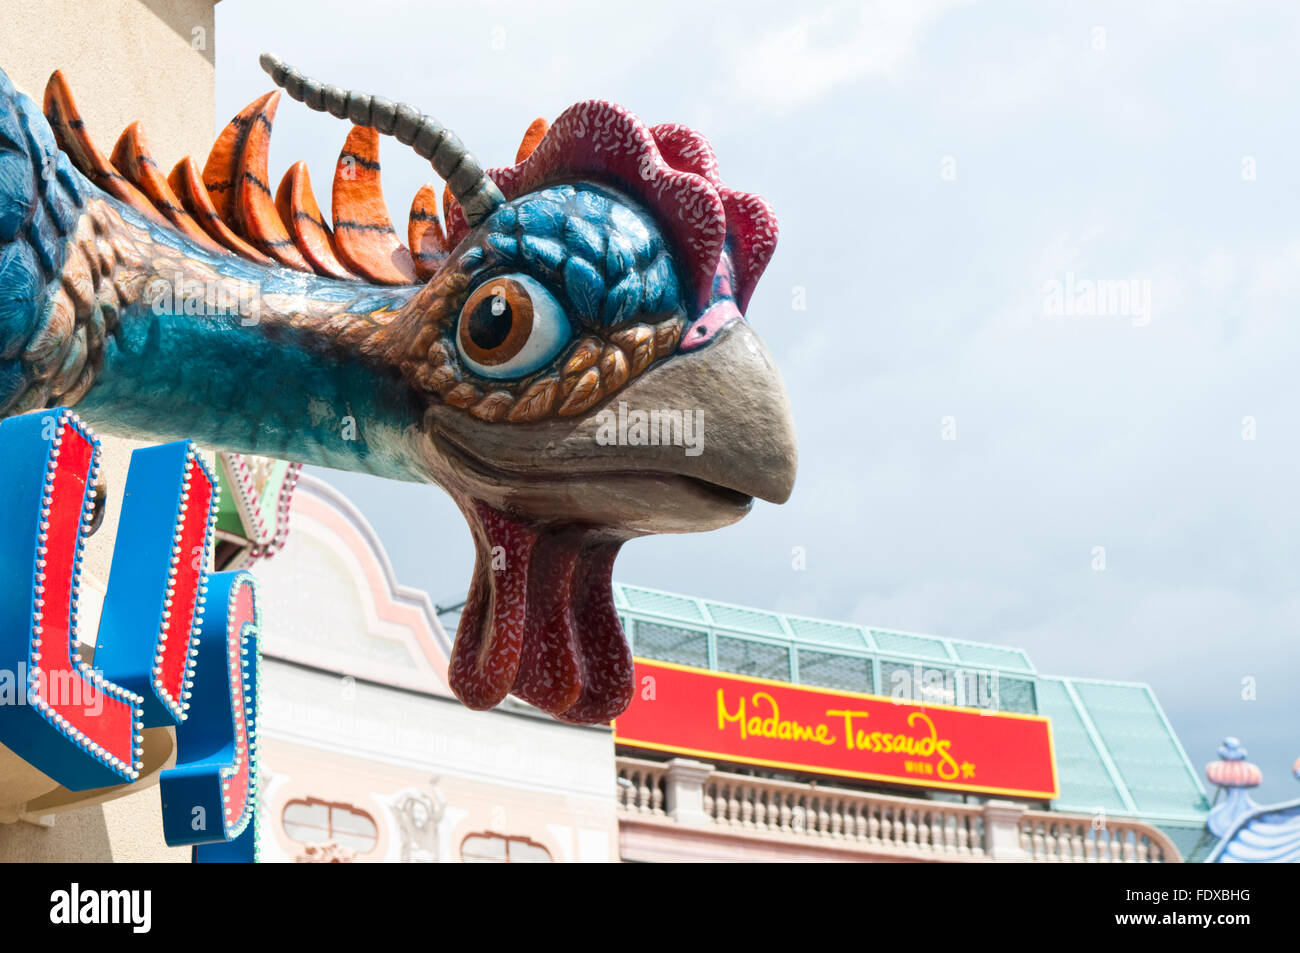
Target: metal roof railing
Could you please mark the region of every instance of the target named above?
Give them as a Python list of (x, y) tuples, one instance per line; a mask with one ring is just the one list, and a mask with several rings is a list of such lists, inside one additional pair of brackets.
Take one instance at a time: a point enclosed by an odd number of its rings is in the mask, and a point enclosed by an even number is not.
[(952, 639), (901, 630), (874, 628), (851, 623), (784, 614), (636, 586), (614, 583), (616, 607), (636, 616), (644, 615), (673, 621), (700, 623), (742, 634), (875, 652), (927, 661), (946, 661), (974, 665), (982, 669), (994, 669), (1031, 674), (1035, 671), (1026, 653), (1018, 648)]

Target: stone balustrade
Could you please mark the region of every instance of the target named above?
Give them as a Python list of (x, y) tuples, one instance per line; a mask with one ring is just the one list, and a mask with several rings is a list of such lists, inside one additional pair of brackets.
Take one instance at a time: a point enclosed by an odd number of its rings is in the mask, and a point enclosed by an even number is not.
[(1167, 836), (1152, 826), (1138, 821), (1031, 810), (1011, 801), (993, 800), (981, 805), (918, 799), (862, 792), (836, 787), (771, 780), (723, 772), (706, 763), (683, 758), (663, 762), (627, 757), (618, 757), (618, 805), (621, 817), (630, 822), (645, 818), (646, 823), (671, 822), (703, 831), (735, 833), (815, 846), (819, 843), (841, 854), (855, 852), (897, 859), (976, 861), (1109, 862), (1153, 863), (1181, 861), (1179, 853)]
[(1157, 863), (1180, 862), (1181, 857), (1176, 847), (1164, 833), (1146, 823), (1124, 819), (1060, 813), (1026, 812), (1020, 823), (1020, 840), (1022, 848), (1030, 860), (1048, 862), (1094, 862)]

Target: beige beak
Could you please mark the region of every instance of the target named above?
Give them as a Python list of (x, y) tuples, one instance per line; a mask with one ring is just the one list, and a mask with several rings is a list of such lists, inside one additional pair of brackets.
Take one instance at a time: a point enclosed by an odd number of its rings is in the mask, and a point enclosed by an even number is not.
[(471, 495), (550, 519), (585, 519), (661, 532), (691, 531), (729, 523), (743, 515), (746, 496), (782, 504), (792, 492), (797, 465), (797, 447), (791, 412), (781, 376), (760, 339), (746, 322), (739, 320), (722, 329), (707, 347), (673, 356), (581, 416), (520, 425), (486, 422), (442, 404), (429, 411), (438, 445), (453, 449), (459, 461), (443, 483), (460, 485)]

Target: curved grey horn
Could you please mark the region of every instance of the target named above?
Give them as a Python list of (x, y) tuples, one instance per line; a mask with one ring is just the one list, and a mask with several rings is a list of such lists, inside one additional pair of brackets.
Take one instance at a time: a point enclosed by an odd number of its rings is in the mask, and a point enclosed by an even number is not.
[(311, 108), (393, 136), (429, 161), (460, 204), (469, 225), (475, 226), (506, 200), (503, 194), (457, 137), (436, 120), (411, 106), (321, 83), (308, 77), (270, 53), (262, 53), (259, 59), (260, 65), (289, 96)]

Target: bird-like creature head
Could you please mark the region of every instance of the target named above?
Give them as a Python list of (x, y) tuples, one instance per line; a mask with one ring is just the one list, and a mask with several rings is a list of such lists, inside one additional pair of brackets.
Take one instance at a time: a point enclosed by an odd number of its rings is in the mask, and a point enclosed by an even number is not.
[(433, 306), (411, 340), (409, 373), (438, 394), (425, 413), (432, 474), (456, 497), (475, 531), (479, 559), (453, 656), (452, 685), (468, 705), (488, 707), (510, 691), (566, 720), (606, 721), (626, 708), (632, 689), (631, 660), (613, 607), (610, 572), (619, 543), (633, 535), (713, 529), (740, 519), (756, 497), (782, 503), (791, 491), (795, 466), (794, 428), (778, 371), (741, 314), (775, 246), (777, 224), (765, 202), (722, 186), (708, 142), (682, 126), (647, 127), (618, 106), (592, 101), (568, 109), (520, 164), (488, 174), (508, 196), (472, 230), (452, 211), (450, 232), (459, 242), (423, 293)]
[[(137, 123), (124, 132), (110, 160), (92, 146), (60, 73), (46, 89), (45, 113), (60, 149), (79, 170), (43, 177), (39, 136), (27, 157), (33, 187), (67, 214), (13, 253), (40, 260), (49, 317), (28, 340), (0, 343), (23, 356), (23, 373), (2, 413), (55, 402), (72, 403), (105, 429), (150, 436), (188, 435), (212, 446), (437, 483), (457, 501), (475, 537), (478, 557), (450, 663), (450, 686), (468, 706), (487, 709), (512, 693), (567, 721), (601, 723), (623, 712), (633, 691), (632, 659), (616, 613), (610, 575), (619, 546), (639, 534), (717, 529), (743, 517), (757, 498), (783, 503), (793, 486), (796, 452), (791, 415), (779, 373), (745, 317), (751, 295), (776, 246), (776, 219), (763, 199), (725, 186), (707, 140), (681, 125), (647, 126), (624, 109), (603, 101), (586, 101), (529, 128), (512, 167), (484, 170), (450, 131), (413, 107), (315, 82), (268, 54), (261, 64), (290, 97), (352, 123), (332, 186), (332, 229), (317, 206), (303, 162), (291, 167), (273, 197), (265, 165), (278, 92), (259, 97), (225, 128), (202, 169), (186, 158), (165, 178), (157, 171)], [(446, 184), (441, 197), (430, 184), (416, 194), (404, 245), (391, 226), (379, 182), (378, 136), (391, 135), (428, 159)], [(255, 285), (257, 321), (212, 311), (213, 296), (229, 281)], [(257, 406), (228, 386), (230, 365), (272, 383)], [(24, 98), (11, 96), (7, 108), (33, 128), (42, 125)]]

